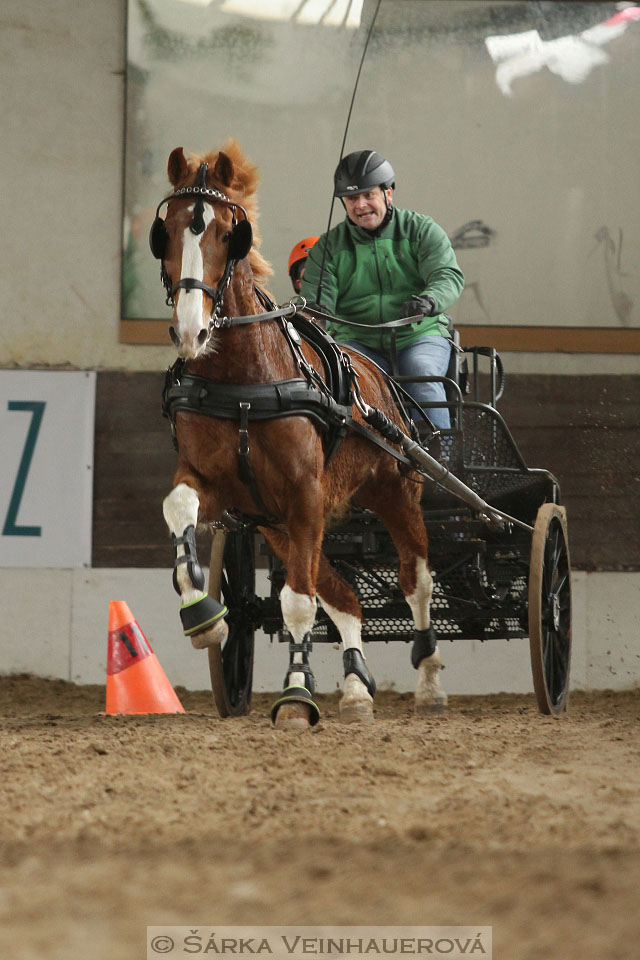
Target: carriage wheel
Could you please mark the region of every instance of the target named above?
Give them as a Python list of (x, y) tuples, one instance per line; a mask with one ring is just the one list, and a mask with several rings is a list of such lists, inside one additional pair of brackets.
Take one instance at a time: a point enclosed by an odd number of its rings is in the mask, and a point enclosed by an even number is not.
[(251, 609), (255, 601), (255, 573), (253, 532), (242, 530), (226, 533), (221, 530), (215, 530), (212, 543), (209, 579), (209, 594), (219, 600), (223, 598), (229, 610), (227, 621), (229, 632), (225, 642), (208, 648), (209, 664), (214, 701), (221, 717), (238, 716), (249, 712), (252, 687), (255, 627)]
[(552, 503), (545, 503), (539, 508), (533, 532), (530, 565), (528, 599), (530, 648), (534, 688), (540, 713), (557, 715), (565, 709), (568, 695), (571, 652), (571, 581), (565, 508)]

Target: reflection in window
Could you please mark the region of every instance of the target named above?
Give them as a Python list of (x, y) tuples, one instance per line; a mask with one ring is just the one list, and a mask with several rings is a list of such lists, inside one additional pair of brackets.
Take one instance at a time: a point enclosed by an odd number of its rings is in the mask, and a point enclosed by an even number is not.
[[(395, 204), (431, 215), (453, 239), (468, 284), (454, 311), (457, 324), (536, 327), (637, 328), (640, 322), (640, 209), (636, 203), (640, 141), (635, 93), (640, 81), (640, 3), (470, 0), (382, 0), (365, 60), (345, 149), (374, 148), (390, 159), (396, 172)], [(275, 269), (269, 292), (282, 303), (291, 294), (286, 262), (293, 243), (326, 230), (335, 170), (358, 63), (378, 0), (128, 0), (127, 108), (122, 299), (123, 317), (168, 319), (156, 262), (149, 254), (147, 236), (158, 201), (169, 191), (165, 163), (174, 146), (201, 155), (234, 136), (259, 168), (262, 252)], [(332, 223), (345, 214), (336, 203)]]
[(222, 13), (236, 13), (264, 20), (289, 20), (301, 24), (318, 24), (340, 26), (355, 28), (359, 27), (363, 0), (268, 0), (223, 0)]
[(621, 36), (631, 24), (640, 20), (640, 6), (631, 6), (623, 9), (607, 20), (576, 34), (571, 34), (544, 41), (537, 29), (512, 34), (488, 36), (485, 41), (489, 54), (497, 65), (496, 80), (501, 91), (506, 95), (512, 95), (512, 86), (515, 79), (530, 75), (545, 67), (569, 83), (579, 83), (584, 81), (594, 67), (608, 63), (611, 57), (601, 48)]

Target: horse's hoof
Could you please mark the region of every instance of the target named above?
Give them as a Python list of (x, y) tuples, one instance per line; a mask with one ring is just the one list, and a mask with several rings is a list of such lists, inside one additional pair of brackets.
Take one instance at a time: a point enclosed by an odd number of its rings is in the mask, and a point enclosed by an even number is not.
[(300, 730), (308, 728), (317, 724), (320, 718), (320, 712), (312, 697), (311, 693), (304, 687), (294, 684), (285, 688), (280, 696), (273, 705), (271, 709), (271, 718), (273, 725), (280, 729)]
[(279, 729), (296, 731), (309, 729), (311, 726), (311, 709), (307, 705), (300, 703), (289, 703), (281, 705), (278, 709), (273, 722), (275, 727)]
[(418, 682), (415, 694), (415, 714), (420, 715), (430, 715), (444, 712), (446, 707), (448, 698), (440, 683), (439, 675), (443, 666), (439, 651), (437, 647), (431, 656), (423, 658), (418, 665)]
[(340, 720), (346, 723), (369, 723), (373, 721), (373, 697), (359, 676), (349, 672), (345, 678), (343, 695), (339, 703)]
[(226, 639), (228, 634), (228, 626), (225, 620), (221, 619), (210, 628), (191, 637), (192, 646), (196, 649), (203, 649), (223, 643)]
[(415, 701), (415, 714), (418, 716), (429, 716), (435, 714), (443, 714), (446, 712), (447, 704), (447, 698), (427, 701)]
[(347, 723), (370, 723), (374, 721), (373, 706), (373, 702), (359, 701), (353, 701), (345, 703), (341, 701), (339, 705), (340, 721)]

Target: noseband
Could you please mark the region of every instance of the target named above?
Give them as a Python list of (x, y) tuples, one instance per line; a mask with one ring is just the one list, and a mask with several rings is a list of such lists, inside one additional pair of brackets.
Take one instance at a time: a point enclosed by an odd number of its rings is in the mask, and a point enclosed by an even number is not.
[[(231, 281), (236, 263), (248, 255), (253, 239), (252, 230), (245, 208), (240, 204), (232, 200), (219, 190), (206, 186), (206, 173), (208, 164), (204, 162), (200, 165), (195, 186), (182, 187), (163, 199), (157, 207), (155, 216), (149, 235), (150, 248), (153, 256), (161, 261), (161, 279), (167, 293), (166, 304), (175, 307), (175, 294), (182, 288), (187, 292), (199, 288), (212, 299), (210, 330), (220, 325), (219, 314), (225, 293)], [(169, 238), (164, 219), (160, 215), (161, 208), (175, 199), (182, 199), (192, 196), (196, 199), (190, 230), (197, 236), (205, 231), (204, 212), (204, 202), (213, 203), (219, 202), (226, 204), (232, 210), (232, 229), (228, 236), (228, 248), (225, 268), (217, 289), (195, 278), (184, 277), (172, 284), (165, 267), (166, 250)], [(236, 216), (237, 208), (243, 212), (244, 219), (238, 222)]]

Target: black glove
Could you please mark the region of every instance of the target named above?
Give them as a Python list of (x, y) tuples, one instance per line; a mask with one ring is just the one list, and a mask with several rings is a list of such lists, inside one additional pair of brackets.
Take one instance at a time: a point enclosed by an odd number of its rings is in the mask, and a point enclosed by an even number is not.
[(429, 296), (414, 296), (402, 304), (401, 311), (401, 318), (414, 316), (420, 314), (424, 316), (433, 316), (435, 309), (435, 302), (433, 298)]

